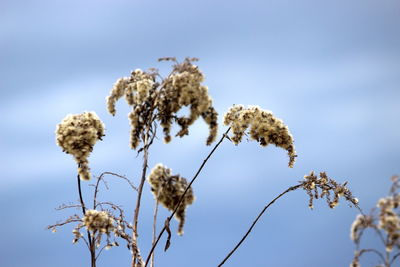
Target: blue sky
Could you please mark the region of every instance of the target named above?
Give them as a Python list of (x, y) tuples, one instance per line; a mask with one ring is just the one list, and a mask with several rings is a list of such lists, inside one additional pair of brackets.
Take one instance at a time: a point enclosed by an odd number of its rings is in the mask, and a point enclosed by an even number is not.
[[(104, 1), (15, 1), (3, 0), (0, 4), (0, 84), (2, 121), (0, 135), (0, 203), (3, 209), (0, 231), (3, 240), (0, 244), (0, 265), (7, 267), (32, 266), (88, 266), (89, 256), (82, 244), (72, 245), (71, 228), (60, 229), (55, 235), (44, 228), (69, 214), (53, 210), (59, 204), (77, 200), (74, 161), (55, 145), (54, 128), (66, 114), (94, 110), (106, 124), (106, 136), (103, 142), (97, 144), (90, 158), (92, 173), (112, 171), (129, 176), (137, 185), (141, 162), (129, 148), (128, 108), (121, 101), (115, 118), (107, 113), (105, 99), (114, 82), (134, 69), (156, 67), (163, 73), (168, 71), (168, 63), (156, 63), (158, 57), (173, 56), (182, 59), (187, 56), (198, 57), (217, 111), (222, 116), (232, 104), (257, 105), (272, 111), (288, 125), (294, 137), (299, 157), (294, 169), (288, 169), (286, 151), (272, 147), (262, 148), (252, 142), (245, 142), (236, 147), (225, 141), (212, 158), (194, 185), (197, 200), (188, 210), (184, 237), (173, 236), (172, 245), (168, 252), (157, 251), (157, 266), (216, 266), (240, 238), (265, 204), (279, 193), (295, 183), (311, 170), (324, 171), (339, 181), (348, 181), (362, 208), (368, 211), (389, 189), (391, 175), (399, 173), (400, 129), (400, 2), (387, 0), (319, 1), (314, 0), (288, 1)], [(308, 209), (306, 193), (298, 191), (291, 193), (272, 207), (226, 266), (338, 267), (347, 265), (351, 260), (354, 248), (349, 236), (349, 228), (358, 211), (344, 203), (332, 211), (321, 200), (312, 212)], [(191, 177), (210, 149), (204, 145), (208, 127), (200, 121), (192, 127), (191, 135), (164, 145), (160, 140), (150, 150), (150, 167), (161, 162), (187, 178)], [(149, 248), (153, 203), (149, 188), (146, 184), (141, 219), (140, 244), (145, 255)], [(103, 193), (103, 197), (124, 205), (128, 211), (132, 211), (134, 195), (123, 183), (110, 181), (111, 190)], [(106, 252), (99, 260), (99, 266), (129, 266), (130, 254), (123, 246)], [(377, 264), (376, 258), (368, 257), (364, 262), (366, 266)], [(369, 246), (377, 245), (373, 235), (366, 240)], [(90, 188), (85, 187), (85, 197), (89, 198)], [(160, 216), (165, 217), (168, 213), (162, 209)], [(221, 123), (220, 134), (225, 130)]]

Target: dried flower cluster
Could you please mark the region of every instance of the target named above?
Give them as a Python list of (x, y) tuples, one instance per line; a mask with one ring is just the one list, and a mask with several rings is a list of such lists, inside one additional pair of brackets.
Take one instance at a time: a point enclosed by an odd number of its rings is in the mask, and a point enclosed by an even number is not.
[(114, 220), (111, 215), (107, 212), (105, 211), (91, 210), (87, 210), (82, 220), (83, 221), (83, 225), (90, 231), (95, 232), (99, 232), (109, 234), (115, 230), (114, 225)]
[(399, 217), (400, 195), (396, 195), (380, 199), (378, 203), (378, 206), (380, 210), (379, 215), (379, 221), (378, 228), (379, 228), (386, 232), (388, 238), (388, 242), (386, 248), (387, 251), (391, 252), (394, 246), (400, 249), (400, 217)]
[(364, 230), (365, 229), (369, 227), (373, 227), (374, 223), (374, 220), (372, 216), (363, 215), (359, 214), (354, 221), (351, 226), (351, 232), (350, 236), (353, 241), (357, 243), (361, 240), (360, 239), (361, 235)]
[[(207, 145), (209, 145), (215, 140), (217, 133), (217, 118), (218, 114), (212, 105), (212, 100), (208, 93), (208, 87), (200, 84), (204, 81), (204, 75), (196, 65), (192, 64), (192, 61), (196, 61), (197, 59), (186, 58), (183, 63), (174, 65), (172, 73), (166, 78), (161, 89), (157, 105), (159, 112), (159, 119), (165, 135), (164, 141), (168, 143), (171, 140), (170, 133), (173, 118), (182, 129), (176, 135), (181, 137), (189, 133), (188, 127), (191, 125), (201, 116), (209, 126), (210, 130), (209, 136), (207, 140)], [(187, 105), (190, 109), (190, 113), (188, 117), (177, 117), (178, 110)]]
[(305, 179), (302, 183), (302, 187), (307, 193), (309, 197), (309, 206), (312, 210), (313, 206), (313, 200), (320, 198), (325, 198), (330, 208), (335, 208), (339, 203), (340, 196), (344, 198), (356, 207), (358, 204), (358, 199), (354, 197), (351, 192), (346, 186), (347, 182), (343, 184), (339, 184), (334, 180), (328, 177), (325, 172), (321, 172), (318, 177), (313, 171), (309, 174), (304, 176), (304, 180)]
[(132, 106), (132, 110), (128, 116), (130, 120), (131, 130), (130, 145), (134, 150), (140, 142), (140, 138), (147, 125), (145, 124), (152, 121), (152, 112), (154, 109), (154, 103), (156, 95), (155, 90), (158, 85), (155, 81), (156, 72), (145, 72), (139, 69), (137, 69), (132, 72), (130, 77), (119, 78), (114, 85), (109, 96), (106, 98), (108, 110), (112, 115), (116, 114), (115, 104), (121, 97), (125, 96), (125, 100), (127, 101), (128, 105)]
[[(171, 169), (166, 167), (161, 164), (157, 164), (152, 170), (148, 177), (148, 181), (151, 185), (151, 189), (156, 200), (164, 205), (168, 210), (173, 211), (178, 204), (180, 200), (188, 185), (187, 180), (179, 175), (171, 175)], [(183, 228), (185, 221), (185, 211), (187, 206), (193, 203), (194, 197), (192, 188), (189, 188), (182, 201), (175, 215), (178, 221), (179, 221), (178, 234), (181, 235), (183, 234)]]
[[(380, 258), (384, 260), (383, 265), (389, 267), (392, 263), (400, 254), (400, 197), (399, 193), (400, 185), (400, 181), (398, 176), (392, 176), (392, 185), (388, 196), (380, 199), (377, 204), (377, 209), (373, 209), (369, 215), (358, 215), (353, 223), (351, 227), (351, 232), (350, 236), (356, 245), (355, 255), (351, 266), (360, 266), (359, 260), (362, 254), (373, 251), (376, 254), (380, 255)], [(372, 229), (377, 233), (385, 248), (385, 253), (382, 253), (375, 249), (359, 249), (361, 237), (366, 229)], [(395, 249), (397, 250), (397, 254), (390, 259), (391, 252)]]
[(104, 136), (104, 125), (94, 112), (83, 112), (85, 113), (72, 115), (72, 114), (66, 116), (61, 123), (57, 125), (56, 132), (56, 142), (63, 150), (65, 152), (74, 156), (75, 160), (78, 164), (78, 174), (82, 180), (90, 180), (91, 177), (88, 162), (88, 157), (93, 148), (94, 144)]
[[(133, 107), (129, 115), (131, 127), (131, 148), (136, 149), (140, 142), (143, 133), (150, 130), (154, 121), (158, 120), (163, 128), (165, 136), (163, 140), (167, 143), (171, 140), (170, 131), (174, 121), (182, 128), (176, 135), (182, 137), (189, 133), (188, 127), (191, 125), (201, 116), (209, 126), (210, 132), (207, 142), (208, 146), (215, 140), (217, 133), (217, 113), (212, 105), (212, 101), (208, 93), (208, 88), (200, 84), (204, 81), (204, 76), (197, 66), (191, 63), (197, 59), (191, 58), (186, 58), (183, 63), (177, 63), (174, 58), (164, 58), (163, 60), (170, 60), (176, 62), (170, 75), (160, 83), (155, 80), (159, 75), (157, 71), (153, 69), (149, 72), (145, 72), (139, 69), (132, 72), (130, 77), (121, 78), (116, 82), (107, 98), (107, 102), (108, 110), (112, 115), (116, 115), (115, 105), (118, 99), (124, 96), (128, 104)], [(190, 113), (188, 117), (180, 116), (176, 114), (185, 106), (190, 107)]]
[(245, 132), (249, 128), (248, 133), (250, 137), (260, 143), (261, 146), (266, 146), (270, 144), (273, 144), (286, 150), (289, 156), (289, 167), (293, 167), (295, 161), (296, 155), (293, 138), (287, 126), (283, 122), (283, 121), (277, 118), (269, 111), (264, 110), (256, 106), (251, 106), (246, 108), (242, 105), (233, 105), (224, 116), (224, 124), (230, 126), (233, 131), (233, 135), (231, 138), (234, 144), (240, 143)]

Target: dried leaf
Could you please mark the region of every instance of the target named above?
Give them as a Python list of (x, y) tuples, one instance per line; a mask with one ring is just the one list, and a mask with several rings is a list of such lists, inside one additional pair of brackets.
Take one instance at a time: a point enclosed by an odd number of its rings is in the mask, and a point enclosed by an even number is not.
[(170, 247), (171, 231), (169, 227), (169, 221), (168, 219), (170, 218), (167, 218), (165, 222), (165, 228), (168, 234), (167, 240), (165, 246), (164, 251), (168, 251), (166, 250)]

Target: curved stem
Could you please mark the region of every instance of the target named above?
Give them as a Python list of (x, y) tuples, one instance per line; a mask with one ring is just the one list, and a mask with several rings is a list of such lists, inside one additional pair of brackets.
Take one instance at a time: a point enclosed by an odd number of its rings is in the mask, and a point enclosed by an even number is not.
[[(225, 138), (227, 138), (227, 135), (231, 128), (229, 127), (227, 131), (225, 132), (221, 138), (208, 155), (203, 161), (203, 162), (194, 176), (186, 188), (184, 192), (181, 196), (180, 199), (175, 207), (174, 211), (171, 214), (166, 220), (165, 224), (168, 225), (177, 211), (185, 196), (189, 189), (193, 183), (195, 181), (202, 170), (206, 163), (215, 151)], [(164, 225), (163, 229), (162, 229), (152, 247), (146, 259), (145, 266), (143, 267), (146, 267), (153, 253), (155, 248), (166, 229), (166, 226)]]
[(223, 265), (229, 258), (239, 247), (247, 237), (250, 233), (256, 224), (257, 222), (263, 214), (273, 203), (284, 195), (289, 192), (297, 189), (303, 186), (303, 184), (298, 184), (298, 185), (290, 187), (280, 194), (270, 202), (266, 205), (253, 222), (252, 224), (246, 233), (238, 243), (228, 254), (218, 266), (219, 267)]
[(370, 252), (375, 254), (380, 257), (383, 262), (385, 262), (385, 266), (389, 266), (386, 263), (384, 256), (381, 254), (383, 253), (381, 253), (375, 249), (363, 249), (361, 250), (360, 251), (358, 257), (361, 257), (362, 255), (362, 254)]
[[(93, 240), (89, 230), (87, 230), (88, 240), (90, 253), (91, 255), (91, 267), (96, 267), (96, 255), (94, 243), (94, 240)], [(79, 196), (83, 214), (84, 216), (86, 213), (86, 207), (83, 199), (81, 187), (81, 181), (78, 173), (77, 177), (78, 187)]]
[(390, 265), (392, 265), (395, 260), (400, 256), (400, 253), (396, 253), (398, 254), (395, 254), (390, 262)]
[[(106, 185), (104, 177), (106, 175), (111, 175), (122, 179), (128, 182), (128, 183), (131, 187), (133, 190), (138, 191), (138, 190), (127, 177), (111, 172), (103, 172), (97, 179), (95, 186), (93, 201), (93, 209), (96, 209), (97, 205), (97, 197), (99, 190), (99, 184), (102, 179)], [(107, 186), (106, 187), (108, 190)]]

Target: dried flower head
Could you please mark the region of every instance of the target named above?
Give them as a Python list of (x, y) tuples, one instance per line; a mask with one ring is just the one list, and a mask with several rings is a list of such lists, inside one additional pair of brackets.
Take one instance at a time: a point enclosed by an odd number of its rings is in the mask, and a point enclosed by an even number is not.
[[(392, 181), (393, 183), (390, 190), (389, 196), (379, 199), (377, 205), (377, 209), (372, 209), (370, 215), (358, 215), (353, 223), (351, 227), (351, 238), (356, 245), (355, 255), (353, 261), (359, 264), (359, 258), (365, 253), (373, 251), (375, 253), (381, 255), (383, 260), (383, 255), (386, 254), (387, 262), (382, 262), (383, 266), (389, 266), (388, 262), (393, 262), (398, 257), (400, 248), (400, 197), (399, 193), (400, 183), (398, 176), (393, 176)], [(386, 251), (383, 254), (376, 249), (359, 249), (361, 237), (366, 229), (372, 229), (377, 233), (384, 246)], [(397, 249), (397, 255), (391, 256), (392, 249)]]
[(340, 197), (343, 197), (349, 202), (358, 208), (358, 199), (353, 196), (351, 191), (346, 187), (347, 182), (340, 184), (334, 180), (328, 177), (325, 172), (320, 172), (319, 177), (311, 170), (310, 174), (304, 176), (304, 180), (302, 183), (303, 188), (307, 193), (309, 197), (309, 206), (312, 210), (313, 206), (313, 200), (320, 198), (325, 198), (329, 207), (334, 209), (339, 203)]
[(115, 231), (114, 224), (114, 220), (110, 214), (106, 211), (91, 210), (87, 210), (82, 220), (83, 221), (83, 225), (90, 231), (95, 232), (99, 232), (109, 234)]
[[(177, 175), (171, 175), (171, 169), (166, 167), (161, 164), (157, 164), (152, 170), (148, 177), (148, 181), (151, 186), (151, 189), (155, 198), (158, 202), (162, 203), (168, 210), (173, 211), (178, 204), (180, 199), (187, 188), (188, 184), (186, 179)], [(194, 197), (192, 188), (189, 188), (182, 201), (175, 215), (176, 219), (179, 221), (178, 234), (181, 235), (183, 234), (183, 228), (185, 221), (185, 211), (187, 206), (193, 203)]]
[(56, 132), (56, 144), (61, 147), (63, 151), (74, 156), (75, 160), (78, 164), (78, 174), (82, 180), (90, 180), (90, 171), (88, 163), (88, 157), (93, 148), (94, 144), (104, 136), (104, 125), (94, 112), (85, 112), (81, 114), (67, 115), (60, 124), (57, 125)]
[(361, 235), (363, 230), (369, 227), (373, 227), (374, 223), (373, 218), (372, 216), (368, 216), (359, 214), (354, 221), (351, 226), (350, 235), (350, 237), (354, 242), (358, 243), (360, 240)]
[(378, 201), (377, 206), (379, 208), (378, 223), (377, 227), (386, 233), (387, 238), (386, 249), (389, 253), (395, 247), (400, 248), (400, 195), (398, 194), (398, 190), (400, 187), (399, 178), (395, 175), (392, 179), (393, 184), (390, 191), (390, 195), (384, 198), (382, 198)]
[(224, 124), (228, 125), (232, 128), (233, 134), (231, 138), (234, 144), (240, 143), (244, 134), (246, 134), (246, 129), (252, 140), (253, 139), (260, 143), (261, 146), (266, 146), (270, 144), (273, 144), (286, 150), (289, 156), (289, 167), (293, 167), (295, 161), (296, 155), (293, 138), (287, 126), (283, 122), (283, 121), (275, 117), (270, 111), (264, 110), (256, 106), (250, 106), (247, 108), (241, 105), (233, 105), (224, 116)]
[[(173, 120), (182, 128), (176, 135), (181, 137), (189, 133), (188, 127), (194, 123), (201, 115), (209, 126), (210, 130), (209, 136), (207, 140), (207, 146), (215, 140), (217, 132), (217, 113), (212, 104), (212, 100), (208, 93), (208, 87), (201, 84), (204, 80), (204, 75), (197, 66), (191, 62), (197, 59), (186, 58), (183, 63), (174, 65), (172, 73), (165, 79), (157, 102), (157, 106), (159, 113), (159, 119), (165, 135), (164, 141), (168, 143), (171, 139), (170, 132)], [(178, 117), (177, 114), (184, 106), (188, 106), (190, 110), (189, 117)]]
[[(171, 139), (170, 132), (173, 122), (176, 122), (182, 129), (175, 135), (182, 137), (190, 132), (188, 128), (201, 116), (209, 126), (210, 132), (207, 142), (208, 146), (215, 140), (217, 133), (217, 113), (212, 105), (212, 101), (208, 93), (208, 88), (201, 84), (204, 80), (204, 76), (197, 66), (191, 63), (197, 59), (191, 58), (186, 58), (183, 63), (179, 63), (173, 58), (164, 58), (163, 60), (170, 60), (175, 62), (172, 72), (164, 79), (160, 83), (155, 80), (159, 75), (155, 68), (148, 72), (138, 69), (132, 72), (130, 77), (125, 77), (120, 79), (115, 83), (107, 100), (108, 111), (114, 116), (116, 112), (115, 105), (118, 99), (124, 96), (128, 104), (132, 106), (132, 110), (128, 117), (131, 125), (131, 148), (136, 149), (140, 142), (143, 135), (144, 131), (150, 131), (155, 120), (158, 120), (162, 127), (165, 135), (164, 140), (167, 144)], [(189, 116), (178, 116), (178, 112), (184, 107), (189, 107), (190, 111)]]

